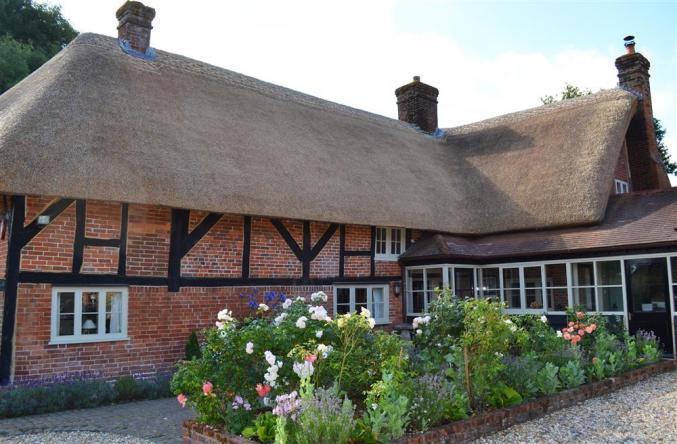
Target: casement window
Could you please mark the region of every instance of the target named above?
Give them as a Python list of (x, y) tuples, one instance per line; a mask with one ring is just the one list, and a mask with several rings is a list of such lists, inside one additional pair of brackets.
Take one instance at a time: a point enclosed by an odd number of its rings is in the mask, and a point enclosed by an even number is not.
[(596, 288), (598, 293), (599, 309), (603, 312), (621, 312), (624, 310), (623, 281), (620, 261), (596, 261), (595, 264), (597, 280), (597, 284)]
[(588, 311), (596, 311), (596, 305), (595, 282), (594, 266), (594, 262), (571, 263), (573, 298), (573, 302), (575, 306), (582, 306)]
[(567, 265), (564, 263), (545, 264), (545, 288), (548, 311), (564, 312), (569, 304), (568, 299), (568, 282)]
[(337, 315), (349, 313), (360, 313), (361, 308), (368, 309), (375, 320), (377, 324), (385, 324), (389, 323), (389, 302), (388, 285), (359, 285), (358, 284), (348, 286), (338, 285), (334, 287), (334, 313)]
[(490, 298), (499, 301), (500, 299), (500, 268), (485, 268), (483, 269), (478, 269), (478, 280), (480, 283), (479, 296), (483, 298)]
[(377, 227), (375, 231), (375, 259), (380, 260), (397, 260), (398, 256), (404, 252), (405, 244), (405, 229), (401, 228), (381, 227)]
[(54, 288), (52, 294), (51, 339), (50, 343), (56, 344), (63, 343), (72, 343), (91, 342), (127, 339), (127, 320), (128, 294), (126, 288), (98, 288)]
[(628, 193), (629, 191), (629, 183), (625, 181), (617, 179), (614, 179), (615, 190), (616, 194), (621, 194)]

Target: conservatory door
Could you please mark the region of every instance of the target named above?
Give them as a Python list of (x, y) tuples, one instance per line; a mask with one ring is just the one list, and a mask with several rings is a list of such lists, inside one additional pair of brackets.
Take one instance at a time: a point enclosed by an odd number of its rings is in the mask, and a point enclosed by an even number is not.
[(667, 269), (667, 263), (665, 258), (650, 258), (644, 259), (625, 260), (625, 265), (629, 326), (630, 331), (633, 335), (638, 330), (653, 331), (661, 342), (665, 353), (672, 354), (672, 338), (669, 293)]

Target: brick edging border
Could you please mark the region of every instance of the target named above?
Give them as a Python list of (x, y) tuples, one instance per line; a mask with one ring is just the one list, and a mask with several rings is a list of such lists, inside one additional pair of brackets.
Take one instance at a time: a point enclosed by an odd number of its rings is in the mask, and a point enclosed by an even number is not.
[[(583, 401), (615, 391), (653, 375), (676, 370), (677, 360), (665, 360), (658, 363), (630, 371), (614, 377), (583, 385), (579, 387), (532, 400), (510, 407), (490, 411), (461, 421), (457, 421), (437, 427), (427, 432), (406, 436), (392, 443), (397, 444), (463, 443), (545, 415), (554, 411), (569, 407)], [(226, 432), (208, 425), (189, 420), (183, 423), (183, 444), (256, 444), (255, 442)]]

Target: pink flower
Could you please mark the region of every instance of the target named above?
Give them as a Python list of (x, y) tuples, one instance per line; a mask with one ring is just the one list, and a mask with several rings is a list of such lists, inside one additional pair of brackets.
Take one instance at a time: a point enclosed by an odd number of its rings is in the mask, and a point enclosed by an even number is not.
[(569, 323), (568, 321), (568, 326), (571, 327), (575, 324), (573, 323), (575, 322), (571, 321)]
[(204, 383), (202, 387), (204, 395), (209, 395), (211, 394), (213, 389), (213, 384), (210, 382), (208, 381)]
[(576, 318), (580, 320), (584, 318), (585, 314), (586, 313), (582, 312), (578, 311), (577, 313), (576, 311)]
[(184, 408), (187, 400), (188, 398), (182, 393), (177, 396), (177, 400), (183, 409)]
[(585, 328), (585, 331), (589, 334), (590, 334), (595, 330), (591, 327), (593, 326), (589, 326)]
[(313, 363), (317, 360), (317, 356), (313, 354), (309, 354), (311, 355), (307, 355), (304, 359), (308, 362)]
[(569, 340), (571, 339), (571, 335), (567, 332), (566, 331), (563, 335), (564, 339)]
[(271, 390), (271, 389), (270, 385), (266, 384), (267, 385), (263, 385), (259, 383), (256, 387), (256, 390), (259, 396), (259, 397), (263, 397), (267, 395)]
[(590, 328), (593, 330), (591, 331), (595, 331), (597, 328), (596, 324), (594, 323), (590, 325)]
[(579, 329), (578, 332), (579, 335), (582, 336), (586, 333), (585, 332), (583, 329)]
[(224, 325), (224, 322), (220, 321), (216, 321), (215, 324), (218, 329), (222, 329)]

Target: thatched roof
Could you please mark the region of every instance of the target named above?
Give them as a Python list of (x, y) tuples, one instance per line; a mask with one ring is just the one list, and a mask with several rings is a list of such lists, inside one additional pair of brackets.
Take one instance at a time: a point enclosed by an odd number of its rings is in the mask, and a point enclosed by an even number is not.
[(594, 223), (603, 218), (614, 168), (635, 103), (634, 95), (620, 90), (611, 90), (446, 131), (444, 137), (431, 137), (404, 123), (326, 101), (160, 50), (155, 61), (140, 60), (122, 52), (115, 38), (83, 33), (48, 63), (0, 97), (0, 193), (49, 195), (143, 203), (213, 211), (362, 224), (388, 225), (473, 234)]
[(659, 247), (677, 247), (677, 187), (666, 190), (640, 192), (611, 196), (604, 220), (600, 225), (562, 229), (498, 234), (472, 238), (440, 234), (431, 234), (415, 243), (400, 258), (405, 262), (440, 260), (473, 260), (483, 262), (498, 263), (502, 260), (512, 260), (516, 258), (600, 251), (606, 252)]

